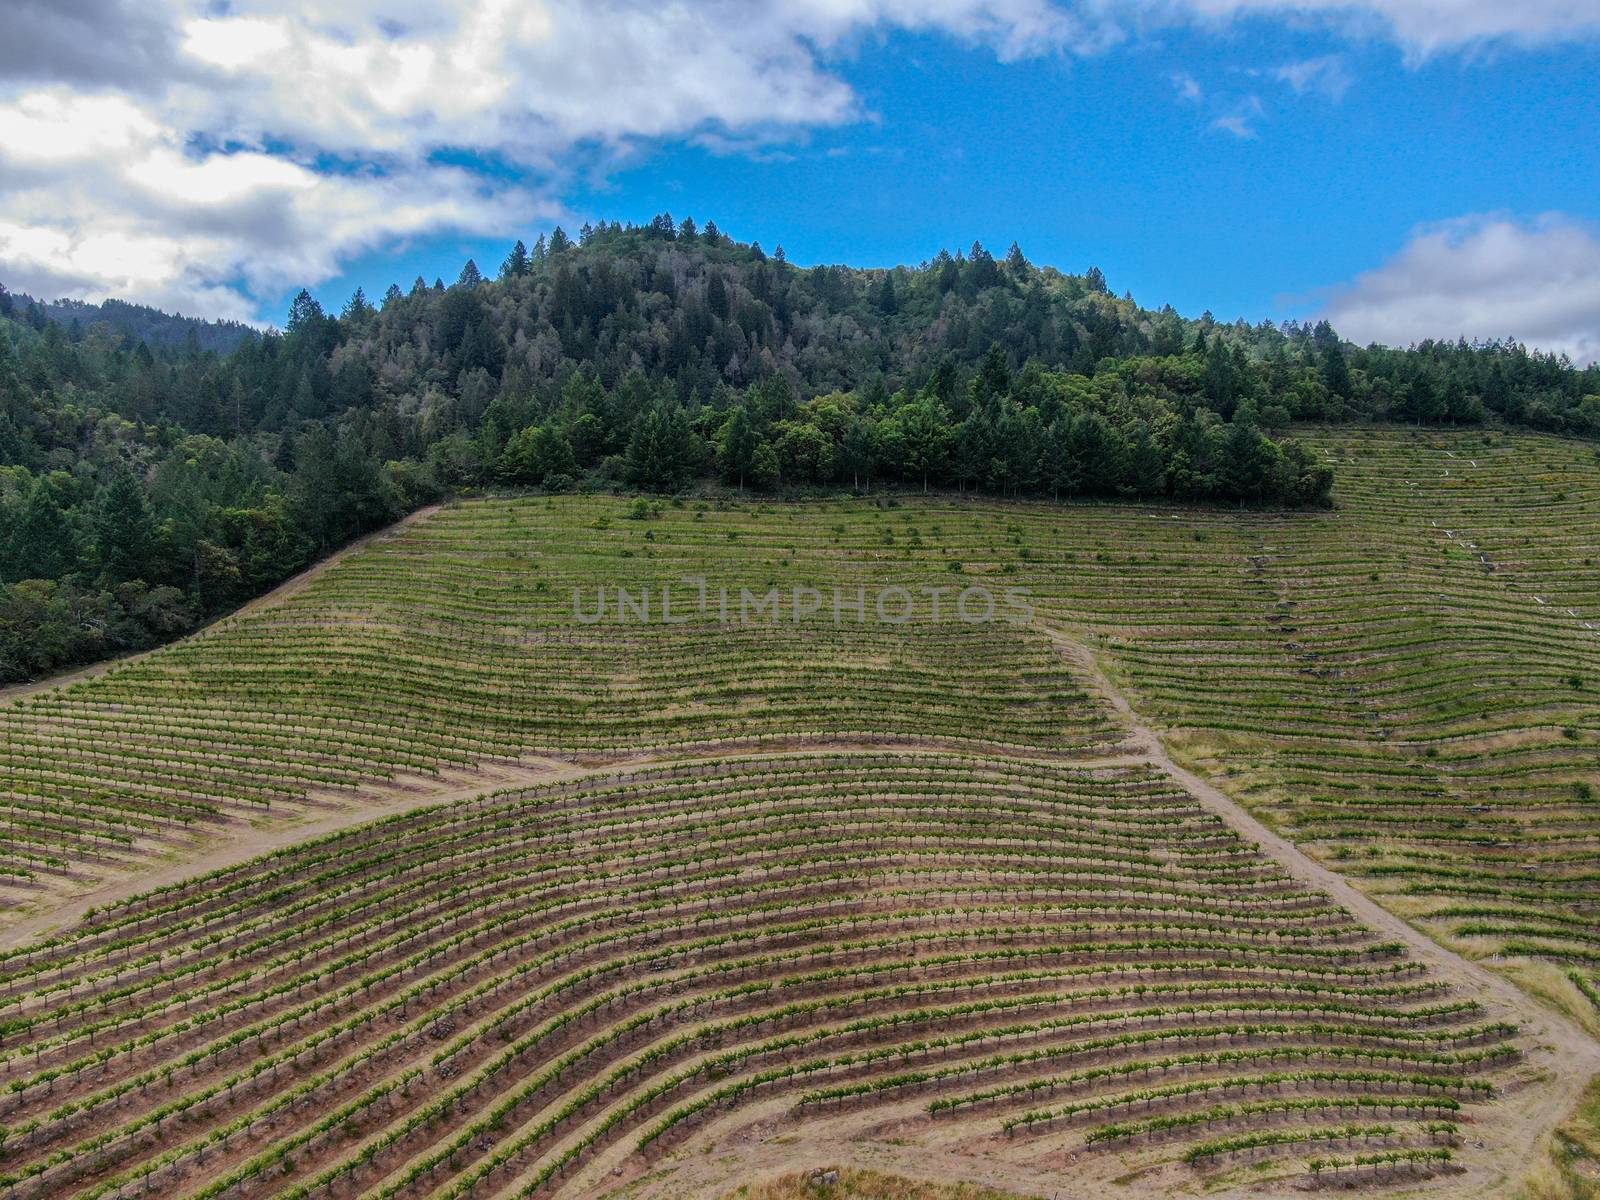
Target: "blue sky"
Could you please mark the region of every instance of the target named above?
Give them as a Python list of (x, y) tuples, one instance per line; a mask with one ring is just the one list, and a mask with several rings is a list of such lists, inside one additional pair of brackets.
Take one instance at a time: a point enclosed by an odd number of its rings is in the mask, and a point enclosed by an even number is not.
[[(209, 314), (278, 321), (301, 283), (336, 310), (359, 284), (373, 297), (416, 276), (454, 278), (467, 256), (492, 271), (515, 236), (598, 218), (646, 221), (659, 210), (706, 219), (802, 263), (910, 264), (981, 240), (998, 255), (1015, 239), (1033, 261), (1078, 271), (1093, 263), (1142, 302), (1228, 319), (1328, 315), (1358, 341), (1508, 334), (1586, 359), (1600, 353), (1600, 4), (1493, 6), (1485, 0), (1182, 0), (1075, 8), (1048, 0), (826, 0), (813, 4), (685, 3), (681, 6), (529, 4), (513, 26), (484, 3), (355, 2), (343, 27), (329, 28), (300, 0), (195, 7), (171, 0), (145, 35), (177, 65), (177, 86), (118, 79), (118, 64), (63, 62), (49, 79), (0, 75), (23, 122), (16, 144), (94, 123), (125, 126), (130, 170), (94, 181), (121, 210), (172, 209), (128, 230), (116, 269), (75, 271), (90, 222), (67, 214), (19, 236), (0, 218), (0, 281), (22, 290), (118, 294)], [(0, 101), (0, 159), (9, 132)]]

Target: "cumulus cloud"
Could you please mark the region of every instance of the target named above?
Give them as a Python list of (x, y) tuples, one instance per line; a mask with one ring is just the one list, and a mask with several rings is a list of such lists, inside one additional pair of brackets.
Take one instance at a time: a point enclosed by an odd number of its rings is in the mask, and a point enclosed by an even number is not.
[[(679, 0), (244, 0), (2, 0), (0, 25), (0, 279), (13, 286), (92, 298), (109, 294), (235, 316), (287, 281), (317, 284), (354, 254), (443, 230), (507, 237), (556, 212), (566, 173), (674, 137), (723, 151), (773, 155), (802, 131), (860, 120), (868, 114), (836, 65), (860, 39), (896, 29), (935, 33), (985, 48), (1002, 60), (1057, 53), (1095, 53), (1152, 27), (1263, 14), (1356, 22), (1421, 54), (1482, 39), (1584, 37), (1596, 31), (1595, 4), (1531, 0), (1512, 6), (1467, 0)], [(1291, 86), (1336, 91), (1338, 75), (1301, 64), (1282, 76)], [(1226, 115), (1216, 126), (1242, 138), (1252, 134), (1260, 106)], [(1179, 81), (1180, 94), (1195, 97), (1199, 85)]]
[(1502, 213), (1461, 217), (1417, 229), (1403, 249), (1390, 261), (1335, 290), (1324, 312), (1338, 330), (1353, 341), (1404, 345), (1427, 338), (1512, 338), (1547, 351), (1568, 353), (1579, 364), (1600, 361), (1600, 229), (1560, 214), (1547, 214), (1524, 222)]
[(7, 285), (38, 294), (126, 297), (191, 312), (245, 319), (256, 316), (250, 294), (328, 278), (348, 255), (449, 226), (493, 227), (508, 225), (522, 211), (537, 211), (537, 203), (516, 187), (489, 192), (467, 171), (422, 163), (391, 171), (325, 172), (287, 156), (248, 149), (196, 154), (183, 132), (125, 96), (80, 94), (58, 88), (25, 93), (0, 107), (0, 195), (0, 259)]
[(110, 83), (144, 88), (175, 67), (173, 26), (159, 6), (134, 0), (7, 0), (0, 8), (0, 81), (74, 81), (101, 86)]
[[(292, 284), (326, 280), (353, 254), (442, 230), (509, 236), (559, 212), (558, 187), (575, 151), (619, 156), (655, 138), (689, 137), (704, 145), (761, 153), (792, 132), (861, 118), (856, 94), (821, 59), (863, 32), (889, 27), (942, 32), (1011, 59), (1093, 41), (1085, 26), (1049, 0), (711, 0), (663, 5), (636, 0), (350, 0), (331, 7), (317, 0), (6, 0), (0, 16), (0, 277), (18, 289), (99, 299), (107, 294), (226, 316), (252, 315), (257, 298)], [(469, 171), (459, 163), (510, 164), (512, 171)]]

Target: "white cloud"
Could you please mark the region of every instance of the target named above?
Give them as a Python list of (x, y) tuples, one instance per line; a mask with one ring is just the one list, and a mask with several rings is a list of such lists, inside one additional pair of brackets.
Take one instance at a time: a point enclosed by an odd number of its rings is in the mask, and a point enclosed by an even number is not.
[[(1099, 51), (1139, 33), (1176, 24), (1232, 21), (1244, 16), (1315, 17), (1402, 42), (1414, 56), (1495, 39), (1535, 40), (1591, 36), (1600, 24), (1600, 0), (1528, 0), (1518, 5), (1462, 0), (674, 0), (187, 0), (0, 0), (0, 279), (15, 287), (95, 298), (108, 294), (236, 315), (285, 282), (317, 284), (353, 255), (404, 238), (449, 230), (508, 237), (560, 209), (555, 197), (575, 163), (609, 163), (659, 139), (683, 138), (711, 148), (772, 156), (801, 131), (865, 119), (862, 102), (834, 65), (861, 40), (896, 28), (937, 34), (987, 48), (998, 58)], [(1279, 75), (1292, 86), (1337, 92), (1341, 76), (1301, 64)], [(1223, 115), (1216, 129), (1252, 137), (1260, 105)], [(507, 163), (526, 183), (507, 184), (508, 173), (438, 166), (443, 159)], [(1198, 83), (1178, 77), (1179, 96), (1198, 99)]]
[(1427, 338), (1484, 339), (1510, 337), (1547, 351), (1568, 353), (1579, 364), (1600, 361), (1600, 229), (1560, 214), (1546, 214), (1526, 222), (1503, 214), (1479, 214), (1419, 228), (1395, 258), (1334, 291), (1324, 313), (1343, 335), (1361, 343), (1374, 342), (1401, 346)]
[(1193, 76), (1185, 72), (1179, 72), (1170, 77), (1180, 99), (1190, 102), (1198, 102), (1203, 94), (1201, 86)]
[(1252, 140), (1258, 136), (1257, 131), (1250, 125), (1248, 117), (1238, 114), (1230, 114), (1216, 118), (1212, 123), (1211, 128), (1219, 131), (1228, 133), (1242, 140)]
[(44, 295), (118, 296), (201, 313), (245, 319), (257, 315), (250, 295), (329, 278), (347, 256), (444, 227), (506, 227), (537, 203), (517, 188), (487, 194), (478, 180), (464, 170), (418, 163), (392, 172), (328, 173), (285, 156), (248, 150), (196, 154), (185, 144), (185, 135), (123, 97), (78, 96), (59, 89), (25, 94), (0, 107), (0, 212), (0, 258), (7, 286)]
[[(722, 152), (773, 155), (773, 143), (804, 129), (861, 119), (858, 97), (820, 58), (864, 32), (890, 27), (942, 32), (1012, 58), (1051, 51), (1089, 38), (1079, 22), (1049, 0), (716, 0), (663, 4), (632, 0), (344, 0), (332, 9), (320, 0), (143, 0), (5, 0), (0, 13), (0, 279), (17, 289), (90, 298), (117, 296), (227, 316), (253, 316), (258, 296), (332, 277), (350, 256), (406, 238), (449, 230), (508, 237), (560, 211), (554, 196), (576, 150), (612, 159), (656, 138), (685, 137)], [(438, 166), (441, 151), (453, 161), (498, 158), (535, 183), (512, 186), (501, 173)], [(122, 49), (83, 52), (85, 41)]]
[(1351, 85), (1352, 81), (1342, 56), (1334, 54), (1304, 60), (1279, 67), (1273, 73), (1274, 77), (1287, 84), (1298, 94), (1313, 92), (1321, 93), (1336, 102), (1341, 100)]
[(1497, 0), (1143, 0), (1150, 12), (1169, 17), (1181, 14), (1211, 21), (1231, 21), (1245, 16), (1314, 17), (1344, 26), (1352, 35), (1380, 37), (1400, 43), (1413, 58), (1499, 41), (1532, 44), (1592, 39), (1600, 32), (1600, 5), (1594, 0), (1525, 0), (1512, 4)]
[(1254, 123), (1264, 117), (1264, 109), (1258, 97), (1251, 95), (1240, 101), (1233, 111), (1216, 118), (1211, 124), (1212, 129), (1228, 133), (1241, 140), (1252, 140), (1258, 136)]

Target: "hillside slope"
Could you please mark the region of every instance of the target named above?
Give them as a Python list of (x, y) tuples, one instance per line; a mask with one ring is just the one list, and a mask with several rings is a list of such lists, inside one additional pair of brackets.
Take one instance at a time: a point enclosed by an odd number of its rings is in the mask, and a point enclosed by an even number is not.
[[(493, 498), (451, 506), (341, 559), (285, 596), (148, 657), (2, 707), (11, 937), (0, 956), (4, 1161), (16, 1197), (96, 1196), (155, 1186), (179, 1195), (720, 1195), (751, 1172), (838, 1161), (1032, 1192), (1097, 1195), (1116, 1177), (1155, 1193), (1406, 1181), (1451, 1195), (1510, 1196), (1600, 1062), (1594, 1038), (1484, 969), (1493, 966), (1590, 1022), (1593, 822), (1591, 562), (1600, 470), (1586, 446), (1538, 437), (1386, 432), (1307, 434), (1357, 480), (1338, 509), (1288, 514), (1128, 505), (1048, 506), (943, 496), (772, 503), (638, 503), (598, 496)], [(293, 841), (296, 820), (337, 827), (365, 812), (397, 814), (311, 842)], [(1251, 820), (1237, 799), (1304, 844), (1321, 863)], [(186, 879), (180, 864), (203, 851), (226, 866)], [(1395, 915), (1413, 915), (1468, 956), (1444, 949)]]

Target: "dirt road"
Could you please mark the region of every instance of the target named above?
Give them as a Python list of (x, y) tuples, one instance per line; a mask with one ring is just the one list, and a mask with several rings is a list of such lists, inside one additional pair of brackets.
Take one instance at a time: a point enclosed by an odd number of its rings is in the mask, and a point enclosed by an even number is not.
[(1504, 1100), (1504, 1116), (1493, 1132), (1502, 1149), (1506, 1182), (1517, 1180), (1534, 1159), (1531, 1149), (1569, 1115), (1591, 1080), (1600, 1074), (1600, 1043), (1573, 1021), (1538, 1002), (1502, 976), (1453, 952), (1375, 901), (1338, 872), (1309, 857), (1292, 842), (1271, 830), (1216, 786), (1175, 762), (1159, 736), (1111, 681), (1086, 645), (1062, 628), (1040, 623), (1038, 627), (1085, 675), (1129, 725), (1133, 739), (1147, 762), (1163, 770), (1243, 838), (1260, 846), (1298, 880), (1327, 894), (1374, 930), (1403, 943), (1417, 959), (1479, 1001), (1522, 1026), (1530, 1066), (1546, 1077)]

